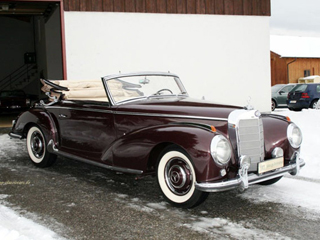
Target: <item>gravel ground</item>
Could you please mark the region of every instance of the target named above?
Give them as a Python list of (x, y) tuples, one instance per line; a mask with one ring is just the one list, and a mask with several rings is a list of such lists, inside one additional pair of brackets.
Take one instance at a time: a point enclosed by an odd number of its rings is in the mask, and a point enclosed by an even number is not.
[[(314, 214), (301, 209), (274, 203), (257, 203), (241, 198), (241, 194), (236, 191), (221, 193), (211, 194), (205, 203), (196, 208), (188, 210), (175, 208), (166, 203), (162, 197), (157, 185), (155, 178), (149, 177), (138, 180), (132, 175), (121, 174), (64, 158), (58, 158), (57, 163), (50, 168), (42, 169), (37, 168), (29, 161), (24, 141), (8, 138), (8, 141), (0, 151), (0, 197), (0, 203), (10, 207), (17, 211), (22, 215), (48, 227), (66, 239), (319, 239), (319, 217)], [(10, 130), (7, 128), (0, 128), (0, 137)], [(210, 227), (205, 225), (211, 221)]]

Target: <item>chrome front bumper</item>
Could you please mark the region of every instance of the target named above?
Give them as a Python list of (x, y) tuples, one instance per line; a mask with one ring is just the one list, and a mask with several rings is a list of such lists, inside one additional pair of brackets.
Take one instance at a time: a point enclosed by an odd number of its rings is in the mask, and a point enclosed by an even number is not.
[(225, 181), (210, 183), (206, 182), (202, 183), (195, 183), (196, 189), (206, 192), (220, 192), (235, 189), (237, 188), (243, 191), (250, 185), (265, 181), (279, 177), (283, 176), (285, 173), (289, 173), (292, 175), (296, 175), (299, 173), (301, 166), (302, 168), (305, 164), (304, 160), (300, 158), (299, 153), (296, 153), (296, 157), (295, 162), (287, 166), (274, 170), (274, 171), (261, 174), (248, 174), (248, 166), (245, 166), (239, 169), (238, 175), (236, 178)]

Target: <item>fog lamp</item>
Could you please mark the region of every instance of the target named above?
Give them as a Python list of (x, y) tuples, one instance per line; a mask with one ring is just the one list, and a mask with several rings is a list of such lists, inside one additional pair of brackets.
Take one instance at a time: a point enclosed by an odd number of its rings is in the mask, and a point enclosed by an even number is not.
[(272, 152), (272, 158), (276, 158), (283, 157), (284, 153), (282, 148), (278, 147), (276, 147)]

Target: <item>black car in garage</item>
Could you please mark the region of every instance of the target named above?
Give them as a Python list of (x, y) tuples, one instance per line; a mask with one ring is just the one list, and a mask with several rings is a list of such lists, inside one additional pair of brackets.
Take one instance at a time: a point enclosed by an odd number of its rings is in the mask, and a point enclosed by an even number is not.
[(0, 91), (0, 112), (12, 112), (16, 111), (25, 110), (29, 108), (31, 103), (30, 99), (25, 93), (23, 90), (8, 90), (4, 91)]

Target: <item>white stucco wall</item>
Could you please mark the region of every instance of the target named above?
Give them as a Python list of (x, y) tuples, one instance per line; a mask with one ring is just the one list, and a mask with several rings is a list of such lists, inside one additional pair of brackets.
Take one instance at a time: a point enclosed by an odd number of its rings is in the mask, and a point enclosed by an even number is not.
[(202, 15), (118, 13), (81, 12), (65, 12), (67, 71), (68, 79), (92, 79), (120, 72), (125, 73), (135, 71), (169, 71), (179, 75), (188, 91), (190, 96), (210, 100), (221, 103), (243, 106), (247, 104), (247, 98), (251, 97), (251, 105), (262, 111), (270, 111), (270, 80), (269, 25), (269, 17), (244, 16)]

